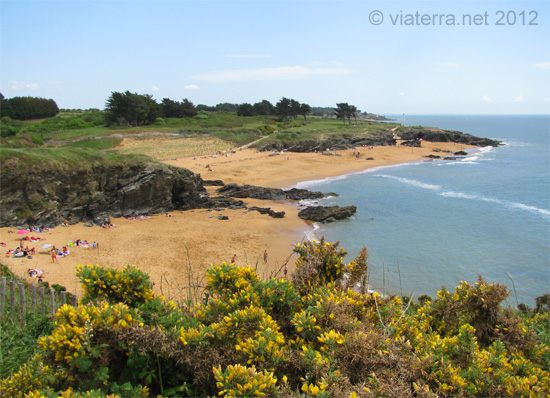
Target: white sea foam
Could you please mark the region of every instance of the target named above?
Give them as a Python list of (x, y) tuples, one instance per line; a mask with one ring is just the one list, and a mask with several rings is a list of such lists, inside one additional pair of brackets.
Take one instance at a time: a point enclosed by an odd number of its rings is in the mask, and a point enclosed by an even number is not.
[(308, 230), (305, 234), (305, 238), (309, 241), (311, 241), (315, 239), (319, 239), (316, 236), (316, 231), (321, 227), (317, 224), (319, 223), (313, 223), (312, 228)]
[(440, 190), (442, 187), (438, 185), (428, 184), (417, 180), (400, 177), (388, 175), (380, 174), (378, 174), (374, 176), (377, 177), (381, 177), (396, 180), (409, 185), (421, 188), (433, 190)]
[(476, 195), (468, 194), (460, 192), (448, 191), (444, 191), (440, 193), (441, 196), (464, 199), (484, 201), (485, 202), (494, 203), (505, 207), (509, 209), (514, 209), (532, 212), (533, 213), (542, 215), (547, 217), (550, 216), (550, 210), (539, 208), (535, 206), (528, 205), (521, 203), (511, 201), (488, 197), (481, 195)]
[(349, 178), (350, 176), (366, 174), (377, 172), (384, 169), (394, 168), (421, 164), (424, 162), (411, 162), (407, 163), (404, 163), (392, 165), (381, 166), (369, 168), (361, 171), (348, 173), (343, 175), (314, 180), (304, 181), (295, 184), (288, 188), (308, 189), (315, 186)]
[(462, 199), (475, 200), (498, 204), (509, 209), (527, 211), (549, 217), (550, 215), (550, 210), (544, 209), (538, 207), (516, 202), (495, 198), (488, 197), (481, 195), (445, 190), (439, 185), (425, 183), (417, 180), (394, 176), (381, 174), (377, 174), (376, 177), (381, 177), (396, 180), (405, 184), (423, 189), (431, 190), (442, 196), (447, 197)]
[(290, 188), (307, 189), (308, 189), (315, 186), (320, 185), (347, 178), (351, 174), (347, 174), (333, 177), (329, 177), (321, 179), (305, 181), (300, 182), (290, 187)]

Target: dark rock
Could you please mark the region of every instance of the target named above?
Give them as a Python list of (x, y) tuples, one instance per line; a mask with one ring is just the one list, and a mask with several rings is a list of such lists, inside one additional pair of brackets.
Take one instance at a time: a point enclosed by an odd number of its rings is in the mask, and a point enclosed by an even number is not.
[(326, 221), (330, 219), (339, 220), (351, 217), (356, 211), (356, 206), (345, 206), (347, 207), (333, 206), (328, 207), (320, 206), (315, 206), (313, 207), (308, 207), (298, 213), (299, 217), (305, 220), (320, 222)]
[(246, 208), (246, 204), (241, 200), (237, 200), (233, 198), (225, 196), (212, 196), (214, 197), (209, 197), (207, 202), (204, 207), (211, 208), (215, 210), (221, 210), (226, 208), (231, 209), (239, 209)]
[(346, 149), (359, 146), (381, 146), (396, 145), (396, 141), (392, 132), (385, 131), (368, 137), (359, 137), (349, 134), (338, 136), (332, 136), (324, 140), (305, 140), (290, 143), (284, 142), (278, 142), (270, 143), (258, 149), (261, 151), (280, 151), (303, 152), (321, 152)]
[(293, 188), (289, 190), (285, 190), (276, 188), (268, 188), (249, 185), (244, 185), (240, 186), (236, 184), (228, 184), (216, 190), (217, 193), (226, 196), (237, 198), (250, 198), (266, 200), (293, 200), (318, 199), (329, 196), (338, 196), (337, 194), (333, 193), (326, 194), (321, 192), (314, 192), (302, 189)]
[(223, 186), (225, 185), (223, 181), (221, 180), (204, 180), (203, 183), (204, 186)]
[(444, 160), (448, 160), (453, 161), (458, 159), (457, 157), (453, 156), (447, 156), (449, 157), (445, 157)]
[(16, 167), (18, 159), (12, 158), (9, 163), (14, 167), (5, 167), (2, 174), (2, 183), (0, 187), (0, 226), (33, 225), (56, 226), (66, 221), (70, 223), (91, 221), (100, 222), (110, 217), (132, 216), (206, 207), (209, 199), (200, 177), (188, 170), (153, 162), (132, 163), (78, 164), (63, 168), (45, 165), (33, 168), (26, 168), (23, 173)]
[(218, 218), (216, 219), (223, 220), (229, 220), (229, 217), (225, 215), (221, 215), (216, 217)]
[(463, 151), (458, 151), (454, 153), (454, 155), (459, 156), (467, 156), (468, 154), (467, 152)]
[(425, 156), (425, 157), (433, 159), (441, 159), (441, 156), (437, 155), (430, 154), (430, 155)]
[(416, 139), (411, 140), (405, 141), (401, 143), (402, 146), (413, 147), (421, 147), (421, 141)]
[(437, 129), (411, 128), (400, 133), (401, 138), (408, 141), (421, 139), (432, 142), (452, 142), (482, 147), (489, 146), (499, 146), (501, 142), (490, 139), (477, 137), (457, 131)]
[(284, 211), (278, 212), (273, 211), (271, 208), (263, 208), (255, 206), (248, 208), (249, 211), (257, 211), (261, 214), (267, 214), (273, 218), (284, 218), (285, 213)]

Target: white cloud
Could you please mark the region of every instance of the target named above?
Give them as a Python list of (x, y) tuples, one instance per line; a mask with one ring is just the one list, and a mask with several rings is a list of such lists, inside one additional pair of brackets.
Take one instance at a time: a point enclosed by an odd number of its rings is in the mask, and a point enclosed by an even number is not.
[(190, 85), (188, 85), (184, 86), (184, 89), (199, 89), (199, 86), (192, 84)]
[(460, 65), (456, 63), (450, 62), (442, 62), (444, 63), (439, 63), (440, 66), (448, 68), (452, 68), (454, 69), (459, 68)]
[(532, 64), (533, 67), (540, 69), (550, 69), (550, 62), (540, 62)]
[(492, 98), (490, 98), (487, 94), (485, 95), (484, 95), (482, 99), (484, 100), (482, 101), (488, 102), (492, 102)]
[(230, 70), (207, 74), (201, 74), (193, 76), (194, 79), (199, 80), (218, 82), (224, 82), (229, 81), (240, 82), (250, 80), (265, 80), (288, 79), (298, 79), (305, 78), (316, 75), (330, 75), (350, 73), (352, 70), (340, 68), (310, 68), (302, 66), (282, 66), (284, 67), (270, 68), (246, 69)]
[(405, 92), (400, 92), (396, 95), (400, 96), (404, 96), (405, 94)]
[(151, 87), (152, 91), (158, 91), (159, 89), (157, 86), (153, 85)]
[(519, 102), (523, 101), (524, 98), (523, 95), (521, 95), (517, 96), (514, 100), (515, 102)]
[(11, 89), (17, 90), (24, 89), (28, 89), (35, 90), (39, 89), (39, 85), (36, 83), (20, 82), (16, 81), (12, 81), (11, 84)]

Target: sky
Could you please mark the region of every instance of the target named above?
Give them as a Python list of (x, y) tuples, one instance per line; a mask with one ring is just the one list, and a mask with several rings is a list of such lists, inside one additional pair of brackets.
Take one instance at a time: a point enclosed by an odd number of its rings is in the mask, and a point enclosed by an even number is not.
[(362, 111), (385, 115), (408, 114), (550, 114), (550, 1), (448, 1), (276, 0), (214, 0), (54, 1), (0, 0), (0, 92), (7, 98), (26, 96), (54, 99), (61, 109), (103, 108), (112, 92), (129, 92), (152, 95), (159, 103), (165, 97), (179, 102), (185, 98), (196, 104), (215, 105), (219, 103), (254, 103), (266, 99), (274, 104), (284, 96), (312, 106), (335, 107), (336, 103), (347, 102)]

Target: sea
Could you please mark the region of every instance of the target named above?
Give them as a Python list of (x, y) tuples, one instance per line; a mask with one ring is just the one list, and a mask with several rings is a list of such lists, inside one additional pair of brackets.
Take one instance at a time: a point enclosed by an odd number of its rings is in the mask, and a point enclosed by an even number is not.
[(337, 177), (298, 183), (295, 187), (325, 192), (336, 192), (339, 196), (319, 200), (318, 205), (355, 205), (358, 211), (351, 219), (325, 224), (316, 224), (308, 234), (311, 239), (323, 237), (330, 242), (338, 242), (349, 253), (345, 259), (349, 263), (365, 245), (368, 250), (369, 288), (384, 294), (394, 294), (416, 298), (425, 294), (435, 297), (442, 285), (451, 291), (462, 281), (474, 284), (481, 277), (488, 282), (508, 285), (510, 294), (506, 302), (510, 307), (522, 303), (534, 308), (536, 297), (550, 293), (550, 115), (397, 115), (389, 117), (407, 126), (431, 126), (458, 131), (501, 141), (502, 146), (470, 149), (467, 156), (458, 160), (428, 160), (370, 169)]

